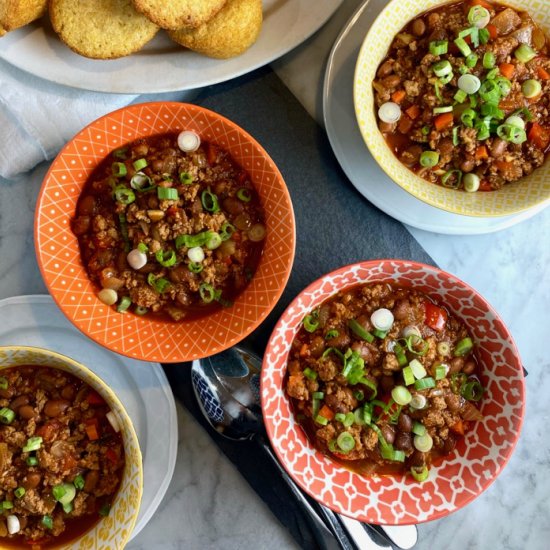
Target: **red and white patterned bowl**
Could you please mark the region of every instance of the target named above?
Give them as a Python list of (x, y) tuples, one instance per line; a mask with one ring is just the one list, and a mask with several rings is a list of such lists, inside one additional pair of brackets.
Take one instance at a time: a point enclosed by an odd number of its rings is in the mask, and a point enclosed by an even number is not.
[[(295, 248), (295, 222), (291, 200), (283, 178), (273, 161), (257, 141), (235, 123), (212, 111), (190, 104), (170, 102), (156, 102), (130, 106), (113, 112), (93, 122), (74, 137), (61, 151), (46, 174), (37, 202), (35, 222), (35, 247), (39, 266), (50, 293), (65, 315), (86, 335), (111, 350), (133, 358), (149, 361), (176, 362), (191, 360), (220, 352), (239, 342), (257, 327), (269, 314), (282, 294), (291, 271)], [(202, 318), (178, 323), (119, 313), (102, 303), (96, 296), (97, 291), (88, 278), (82, 263), (77, 239), (70, 229), (70, 220), (74, 215), (78, 198), (89, 176), (110, 151), (140, 138), (184, 129), (195, 131), (204, 140), (220, 145), (249, 173), (265, 212), (267, 232), (261, 259), (252, 280), (231, 306)]]
[[(305, 289), (287, 308), (272, 333), (263, 361), (261, 388), (262, 408), (269, 438), (280, 461), (299, 486), (318, 501), (338, 512), (365, 522), (380, 524), (410, 524), (441, 518), (463, 507), (488, 488), (508, 461), (518, 440), (523, 422), (525, 402), (524, 375), (518, 351), (510, 334), (492, 307), (473, 289), (455, 277), (432, 266), (401, 260), (375, 260), (347, 266), (325, 275)], [(357, 284), (381, 281), (388, 282), (422, 291), (443, 305), (465, 322), (477, 345), (478, 358), (482, 366), (481, 380), (486, 390), (480, 405), (484, 420), (476, 423), (457, 447), (441, 464), (432, 467), (427, 481), (418, 484), (408, 476), (362, 476), (345, 468), (316, 450), (294, 418), (284, 387), (286, 366), (291, 344), (300, 327), (304, 316), (338, 291)]]

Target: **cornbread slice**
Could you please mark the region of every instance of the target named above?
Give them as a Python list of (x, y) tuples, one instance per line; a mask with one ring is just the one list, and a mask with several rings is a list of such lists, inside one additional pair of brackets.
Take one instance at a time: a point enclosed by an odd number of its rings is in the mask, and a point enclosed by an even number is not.
[(158, 30), (157, 26), (142, 14), (136, 11), (131, 0), (50, 0), (49, 9), (50, 18), (54, 29), (65, 44), (78, 54), (95, 59), (112, 59), (127, 55), (139, 50), (154, 37)]
[(133, 0), (133, 3), (137, 10), (145, 15), (162, 28), (174, 30), (184, 27), (196, 28), (210, 20), (226, 4), (227, 0), (174, 0), (170, 1), (162, 0)]
[(23, 26), (39, 18), (46, 12), (48, 0), (0, 0), (0, 27), (4, 32), (0, 32), (0, 36), (7, 32)]
[(224, 59), (240, 55), (255, 42), (260, 32), (263, 18), (261, 0), (228, 0), (227, 4), (208, 22), (196, 29), (181, 28), (175, 31), (169, 31), (169, 36), (176, 42), (192, 50), (214, 58)]

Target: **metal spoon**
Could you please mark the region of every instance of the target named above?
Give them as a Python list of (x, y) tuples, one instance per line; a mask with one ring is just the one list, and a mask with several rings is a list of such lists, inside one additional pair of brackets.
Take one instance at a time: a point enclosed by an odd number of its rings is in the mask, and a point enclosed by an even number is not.
[[(282, 473), (286, 482), (292, 484), (291, 489), (304, 498), (303, 493), (299, 490), (278, 461), (263, 436), (265, 430), (259, 402), (259, 374), (262, 362), (256, 355), (240, 347), (234, 347), (220, 354), (193, 363), (192, 378), (195, 394), (203, 412), (213, 427), (228, 438), (235, 439), (246, 439), (254, 437)], [(388, 542), (399, 548), (410, 549), (417, 543), (417, 533), (416, 526), (376, 526), (367, 524), (336, 514), (326, 507), (319, 505), (319, 510), (337, 536), (342, 532), (340, 521), (346, 528), (348, 537), (352, 539), (358, 548), (374, 548), (387, 547)], [(345, 541), (341, 542), (345, 548)]]

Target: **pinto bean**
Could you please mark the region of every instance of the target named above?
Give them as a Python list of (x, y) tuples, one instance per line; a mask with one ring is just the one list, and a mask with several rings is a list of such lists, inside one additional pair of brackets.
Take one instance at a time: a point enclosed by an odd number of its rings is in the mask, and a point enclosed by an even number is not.
[(402, 412), (399, 417), (397, 425), (399, 430), (402, 432), (409, 433), (412, 431), (412, 420), (410, 416), (405, 413)]
[(463, 371), (464, 373), (469, 375), (473, 373), (476, 367), (476, 365), (474, 361), (470, 360), (464, 364)]
[(91, 224), (91, 220), (90, 216), (78, 216), (72, 223), (72, 230), (77, 236), (85, 234), (89, 229)]
[(25, 477), (22, 483), (23, 488), (27, 490), (33, 489), (37, 487), (41, 481), (42, 477), (42, 474), (38, 472), (29, 472)]
[(326, 341), (330, 347), (345, 348), (349, 345), (351, 340), (347, 332), (342, 331), (341, 330), (337, 336)]
[(387, 443), (392, 444), (394, 444), (393, 443), (395, 439), (395, 431), (393, 427), (387, 424), (385, 424), (380, 428), (383, 436)]
[(20, 407), (19, 407), (17, 411), (19, 416), (24, 419), (28, 420), (34, 417), (35, 413), (33, 407), (29, 405), (24, 405)]
[(20, 407), (29, 403), (29, 397), (26, 395), (21, 395), (13, 400), (10, 405), (11, 410), (16, 410)]
[(463, 369), (464, 363), (464, 359), (461, 357), (456, 357), (451, 360), (450, 365), (449, 373), (451, 374), (459, 372)]
[(96, 206), (95, 198), (91, 195), (87, 195), (80, 200), (78, 204), (78, 208), (77, 208), (79, 215), (84, 216), (90, 216), (94, 215)]
[(455, 436), (451, 433), (449, 433), (443, 444), (443, 449), (444, 453), (448, 454), (452, 452), (454, 449), (456, 445), (456, 440)]
[(464, 172), (470, 172), (474, 169), (475, 165), (475, 162), (473, 158), (465, 158), (460, 165), (460, 169)]
[(401, 152), (400, 157), (401, 161), (408, 166), (411, 166), (418, 163), (418, 162), (423, 150), (420, 145), (412, 145), (406, 149)]
[(133, 156), (138, 157), (142, 157), (146, 155), (148, 155), (147, 154), (149, 150), (149, 146), (145, 143), (135, 145), (132, 149), (132, 152)]
[(501, 157), (503, 155), (507, 148), (507, 142), (500, 138), (495, 138), (492, 143), (490, 147), (490, 150), (493, 157), (498, 158), (496, 157)]
[(83, 491), (88, 492), (88, 493), (93, 491), (95, 488), (98, 482), (99, 478), (99, 472), (95, 470), (90, 470), (85, 476), (85, 483)]
[(440, 154), (444, 156), (449, 155), (452, 153), (454, 146), (451, 138), (444, 138), (439, 141), (437, 148), (439, 150)]
[(48, 417), (53, 418), (57, 417), (64, 413), (64, 411), (68, 408), (70, 404), (68, 400), (62, 399), (51, 399), (46, 402), (44, 408), (44, 412)]
[(426, 26), (425, 22), (421, 19), (417, 19), (412, 23), (411, 28), (412, 32), (415, 36), (419, 37), (423, 36), (426, 31)]
[(382, 78), (388, 76), (393, 72), (393, 60), (387, 60), (380, 66), (377, 72), (377, 77)]
[(396, 303), (393, 309), (393, 314), (396, 320), (403, 320), (408, 318), (411, 311), (411, 307), (410, 302), (406, 299), (399, 299)]
[(393, 133), (396, 127), (396, 123), (389, 123), (381, 121), (379, 123), (379, 128), (382, 133)]
[(383, 78), (381, 82), (384, 87), (388, 89), (393, 88), (395, 88), (400, 85), (401, 81), (400, 77), (394, 74)]
[(415, 451), (411, 456), (409, 460), (409, 462), (411, 466), (420, 467), (424, 466), (426, 463), (427, 458), (427, 454), (423, 452), (416, 450)]
[(325, 349), (325, 342), (323, 338), (319, 336), (316, 336), (312, 341), (310, 347), (310, 352), (313, 357), (317, 358), (321, 356)]
[(226, 211), (233, 215), (237, 215), (241, 214), (244, 210), (244, 206), (242, 202), (232, 197), (229, 197), (223, 200), (223, 206)]
[(408, 451), (412, 449), (413, 447), (411, 434), (407, 432), (399, 432), (396, 437), (394, 443), (394, 448), (398, 450)]
[(461, 397), (455, 394), (451, 393), (445, 395), (445, 401), (449, 410), (452, 412), (456, 412), (459, 411), (462, 406), (462, 402)]
[(72, 400), (74, 397), (76, 393), (76, 389), (72, 385), (68, 385), (63, 388), (61, 392), (61, 396), (65, 399)]

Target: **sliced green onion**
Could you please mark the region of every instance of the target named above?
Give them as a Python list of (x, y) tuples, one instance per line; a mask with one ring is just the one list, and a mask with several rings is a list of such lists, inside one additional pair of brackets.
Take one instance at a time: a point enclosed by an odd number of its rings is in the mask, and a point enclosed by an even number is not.
[(436, 386), (435, 380), (431, 377), (427, 377), (420, 379), (415, 382), (415, 389), (420, 391), (421, 390), (432, 388)]
[(114, 193), (116, 201), (122, 204), (126, 205), (130, 204), (134, 202), (136, 197), (134, 191), (123, 186), (119, 186), (115, 188)]
[(74, 484), (64, 483), (54, 486), (52, 489), (52, 494), (55, 500), (63, 504), (67, 504), (71, 502), (75, 499), (76, 494), (76, 490)]
[(310, 368), (308, 367), (306, 367), (303, 371), (304, 376), (310, 380), (316, 380), (318, 376), (318, 373)]
[(161, 250), (158, 250), (155, 255), (157, 262), (161, 265), (165, 267), (171, 267), (175, 265), (177, 260), (176, 254), (174, 250), (165, 251)]
[(344, 422), (346, 418), (346, 414), (344, 413), (336, 413), (334, 417), (335, 420), (342, 423)]
[(457, 126), (453, 127), (452, 136), (453, 145), (455, 146), (459, 145), (459, 128), (460, 127)]
[(433, 167), (437, 165), (440, 157), (438, 152), (434, 151), (424, 151), (420, 156), (420, 162), (421, 166), (426, 167)]
[(459, 188), (461, 183), (462, 177), (462, 172), (457, 169), (453, 169), (455, 170), (450, 170), (445, 173), (441, 178), (441, 182), (444, 187), (455, 189)]
[(439, 77), (445, 76), (451, 73), (452, 72), (452, 68), (451, 63), (447, 60), (442, 60), (432, 65), (432, 69), (435, 75)]
[(396, 342), (394, 345), (394, 347), (393, 351), (398, 361), (399, 366), (405, 366), (408, 362), (407, 358), (403, 349), (400, 344)]
[(532, 79), (528, 79), (522, 83), (521, 89), (523, 94), (526, 98), (531, 99), (536, 97), (541, 94), (542, 88), (541, 84), (539, 81)]
[(137, 247), (138, 250), (144, 254), (146, 254), (147, 253), (149, 249), (147, 245), (144, 243), (140, 242)]
[(437, 41), (431, 41), (429, 44), (429, 50), (431, 54), (435, 56), (439, 56), (448, 53), (448, 40), (439, 40)]
[(250, 202), (252, 198), (252, 194), (250, 190), (246, 188), (240, 188), (237, 192), (237, 198), (243, 202)]
[(454, 73), (450, 73), (446, 75), (441, 77), (438, 79), (441, 84), (444, 85), (448, 84), (452, 79), (454, 75), (452, 74)]
[(217, 196), (208, 189), (201, 192), (201, 201), (203, 208), (209, 212), (214, 213), (218, 212), (220, 209)]
[(148, 308), (143, 306), (138, 306), (134, 309), (134, 313), (137, 315), (141, 316), (145, 315), (148, 311)]
[(62, 505), (63, 511), (67, 514), (71, 513), (73, 510), (73, 505), (70, 501), (70, 503), (64, 504)]
[(348, 322), (349, 327), (355, 335), (359, 336), (362, 339), (370, 343), (374, 342), (374, 336), (369, 332), (354, 319), (350, 319)]
[[(464, 64), (460, 65), (459, 64), (458, 70), (461, 75), (468, 74), (470, 73), (470, 69)], [(469, 54), (472, 55), (474, 54)], [(470, 57), (469, 55), (468, 58)]]
[(339, 336), (339, 331), (334, 329), (328, 331), (325, 336), (325, 339), (331, 339), (335, 338)]
[(337, 452), (336, 443), (335, 439), (328, 442), (328, 447), (331, 452)]
[(454, 111), (452, 106), (443, 106), (441, 107), (437, 107), (433, 109), (433, 113), (434, 115), (446, 113)]
[(350, 412), (346, 413), (344, 422), (343, 423), (345, 427), (350, 427), (354, 424), (355, 418), (354, 414), (353, 412)]
[(488, 80), (492, 80), (496, 78), (499, 74), (499, 69), (497, 68), (492, 68), (486, 75), (486, 79)]
[(477, 92), (481, 87), (481, 83), (478, 77), (472, 74), (465, 74), (460, 76), (457, 82), (458, 88), (466, 93), (466, 94), (471, 95)]
[(113, 157), (117, 159), (125, 159), (128, 148), (127, 147), (123, 147), (116, 150), (112, 152)]
[(490, 51), (488, 51), (484, 54), (482, 62), (484, 68), (487, 69), (492, 69), (495, 65), (496, 61), (496, 57), (494, 53)]
[(462, 372), (458, 372), (451, 375), (450, 380), (451, 389), (453, 392), (458, 394), (461, 393), (463, 387), (467, 381), (467, 375)]
[(178, 200), (179, 197), (177, 189), (176, 189), (172, 187), (158, 187), (157, 190), (157, 195), (160, 200)]
[(73, 481), (73, 485), (74, 485), (76, 489), (81, 490), (83, 489), (85, 485), (85, 481), (82, 475), (77, 475)]
[(9, 384), (7, 378), (4, 377), (0, 377), (0, 389), (5, 390), (7, 389)]
[(361, 390), (358, 390), (354, 391), (354, 396), (358, 401), (362, 401), (364, 398), (364, 392)]
[(171, 286), (170, 282), (166, 279), (162, 277), (156, 277), (153, 273), (149, 273), (147, 277), (147, 281), (150, 286), (156, 291), (161, 294), (165, 292), (167, 288)]
[(329, 354), (333, 353), (337, 355), (343, 362), (344, 360), (344, 355), (337, 349), (333, 347), (328, 347), (323, 353), (321, 357), (322, 359), (326, 358)]
[(222, 226), (220, 232), (220, 236), (223, 242), (224, 241), (229, 240), (236, 230), (235, 226), (228, 222), (225, 222)]
[(414, 447), (418, 450), (422, 452), (428, 452), (432, 449), (433, 445), (433, 440), (431, 436), (427, 433), (423, 435), (416, 435), (413, 441)]
[(427, 432), (426, 427), (421, 423), (417, 421), (414, 421), (413, 424), (412, 428), (412, 432), (416, 435), (422, 436), (426, 434)]
[(358, 381), (360, 383), (367, 386), (371, 391), (371, 395), (370, 399), (374, 399), (375, 396), (376, 398), (377, 392), (377, 387), (376, 383), (369, 379), (365, 377), (361, 377)]
[(329, 422), (329, 420), (323, 416), (318, 414), (315, 418), (315, 422), (321, 425), (326, 426)]
[(461, 395), (467, 400), (476, 402), (481, 399), (485, 390), (479, 381), (475, 379), (472, 379), (463, 386), (461, 391)]
[(450, 354), (450, 349), (451, 351), (450, 344), (447, 342), (439, 342), (436, 349), (438, 354), (444, 357), (449, 356)]
[(447, 374), (448, 370), (448, 368), (444, 365), (439, 365), (435, 367), (435, 380), (440, 380), (445, 378)]
[(478, 59), (478, 55), (474, 53), (472, 53), (466, 57), (465, 62), (464, 60), (465, 65), (469, 68), (473, 68), (476, 66)]
[(454, 42), (464, 57), (466, 57), (472, 53), (471, 49), (464, 39), (460, 37), (456, 39), (455, 38)]
[(206, 243), (206, 247), (210, 250), (213, 250), (217, 248), (221, 245), (223, 240), (219, 233), (215, 232), (211, 232)]
[(358, 407), (354, 412), (354, 423), (359, 426), (362, 426), (366, 424), (364, 417), (364, 412), (363, 407)]
[(499, 101), (502, 94), (500, 86), (496, 80), (485, 80), (481, 85), (479, 89), (479, 95), (485, 102), (497, 104)]
[(480, 29), (487, 26), (491, 18), (490, 13), (484, 6), (476, 5), (471, 7), (468, 13), (468, 20), (470, 24)]
[(471, 338), (467, 337), (458, 342), (455, 348), (454, 353), (454, 357), (463, 356), (471, 352), (473, 348), (473, 342)]
[(123, 296), (125, 297), (122, 297), (117, 307), (117, 312), (122, 313), (126, 312), (132, 303), (131, 299), (127, 296)]
[(429, 476), (429, 472), (428, 468), (424, 465), (425, 466), (419, 467), (412, 466), (410, 470), (410, 472), (412, 476), (416, 481), (421, 483), (422, 482), (426, 480)]
[(112, 171), (114, 176), (117, 177), (122, 177), (126, 175), (127, 173), (127, 169), (125, 164), (121, 162), (114, 162), (112, 165)]
[(15, 418), (15, 412), (9, 408), (5, 407), (4, 407), (0, 409), (0, 422), (3, 424), (8, 425), (12, 423)]
[(461, 118), (462, 123), (466, 126), (470, 128), (474, 127), (474, 122), (477, 115), (475, 111), (473, 109), (469, 108), (462, 113)]
[(317, 311), (312, 313), (305, 316), (303, 321), (303, 325), (306, 331), (311, 333), (315, 331), (316, 331), (319, 326), (319, 323)]
[(464, 175), (463, 182), (464, 187), (465, 191), (470, 192), (475, 192), (479, 190), (480, 184), (480, 179), (478, 175), (474, 173), (468, 173)]
[(325, 393), (321, 391), (317, 391), (312, 393), (312, 397), (315, 399), (324, 399)]
[(137, 160), (133, 162), (133, 166), (135, 170), (135, 171), (139, 171), (146, 167), (147, 167), (148, 164), (146, 159), (144, 158), (140, 158), (142, 159), (137, 159)]
[(477, 131), (477, 136), (476, 136), (478, 140), (484, 140), (490, 138), (490, 119), (487, 118), (479, 120), (475, 123), (474, 127)]
[(383, 340), (387, 335), (389, 331), (385, 331), (378, 329), (374, 329), (372, 332), (374, 336), (378, 338)]
[(498, 76), (494, 79), (494, 83), (496, 83), (502, 97), (506, 97), (510, 92), (512, 87), (511, 81), (506, 78), (502, 76)]
[(179, 180), (181, 184), (186, 185), (190, 185), (193, 183), (193, 179), (191, 175), (187, 172), (180, 172), (179, 175)]
[(522, 44), (514, 51), (514, 55), (521, 63), (526, 63), (533, 59), (537, 54), (537, 52), (527, 44)]
[(1, 503), (1, 507), (5, 510), (8, 510), (13, 509), (14, 506), (12, 501), (6, 500)]
[(38, 436), (34, 436), (36, 437), (31, 437), (27, 440), (26, 444), (22, 449), (23, 452), (32, 452), (40, 449), (41, 446), (43, 441), (42, 437)]
[(391, 395), (394, 401), (399, 405), (405, 406), (409, 404), (412, 398), (412, 396), (407, 388), (403, 386), (399, 385), (392, 388)]
[(409, 405), (410, 408), (420, 410), (425, 408), (427, 402), (426, 397), (420, 394), (417, 394), (413, 396), (413, 397), (410, 404)]
[(14, 492), (14, 496), (17, 498), (21, 498), (25, 495), (26, 491), (23, 487), (18, 487)]
[(421, 362), (416, 359), (414, 359), (410, 362), (409, 366), (414, 376), (417, 380), (424, 378), (427, 374), (427, 372), (424, 366), (423, 366)]
[(527, 136), (525, 130), (509, 124), (503, 124), (497, 127), (497, 134), (500, 138), (513, 143), (518, 144), (525, 142), (527, 140)]
[(488, 30), (486, 28), (482, 28), (480, 29), (479, 30), (479, 41), (483, 44), (487, 44), (490, 38), (490, 34)]
[(132, 177), (130, 181), (130, 186), (134, 189), (139, 191), (143, 191), (149, 188), (146, 186), (151, 186), (152, 182), (151, 178), (142, 172), (136, 172)]
[(463, 103), (466, 99), (467, 97), (467, 93), (464, 91), (459, 89), (455, 94), (453, 99), (459, 103)]
[(53, 521), (52, 517), (48, 515), (44, 515), (42, 518), (41, 522), (43, 526), (50, 530), (53, 529)]
[(105, 517), (109, 515), (111, 507), (110, 504), (105, 504), (100, 508), (99, 513), (100, 516)]
[(421, 130), (422, 135), (427, 136), (430, 132), (430, 127), (428, 126), (423, 126)]
[(520, 116), (516, 115), (510, 115), (505, 121), (505, 123), (522, 129), (525, 129), (525, 122)]
[(31, 456), (26, 459), (27, 466), (37, 466), (38, 464), (38, 460), (36, 457), (32, 456)]
[(346, 432), (342, 432), (338, 437), (336, 441), (338, 446), (342, 452), (347, 453), (355, 448), (355, 439), (350, 433)]
[(412, 370), (410, 366), (406, 366), (408, 367), (403, 368), (402, 373), (405, 385), (408, 386), (414, 384), (415, 380)]
[(201, 298), (204, 303), (210, 303), (216, 299), (217, 295), (216, 291), (213, 286), (207, 283), (202, 283), (199, 288), (199, 293)]
[(193, 273), (199, 273), (203, 271), (204, 267), (201, 263), (193, 262), (191, 261), (188, 265), (188, 269)]
[(489, 103), (484, 103), (480, 109), (481, 115), (486, 116), (500, 120), (504, 119), (504, 112), (500, 109), (499, 109), (497, 105)]

